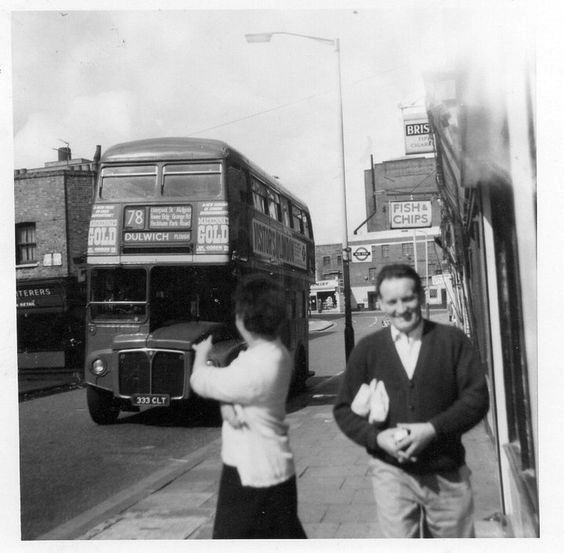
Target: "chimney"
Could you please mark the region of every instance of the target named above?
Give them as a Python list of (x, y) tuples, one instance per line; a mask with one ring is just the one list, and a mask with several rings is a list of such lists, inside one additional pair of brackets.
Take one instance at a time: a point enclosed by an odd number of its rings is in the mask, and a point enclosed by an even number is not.
[(58, 155), (58, 160), (59, 162), (66, 161), (70, 161), (71, 159), (71, 151), (70, 147), (66, 146), (65, 147), (61, 147), (57, 149)]

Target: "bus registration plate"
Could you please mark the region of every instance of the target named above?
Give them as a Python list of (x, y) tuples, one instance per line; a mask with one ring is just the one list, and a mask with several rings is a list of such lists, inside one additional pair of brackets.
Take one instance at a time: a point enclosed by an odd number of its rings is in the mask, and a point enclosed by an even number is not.
[(140, 394), (132, 397), (133, 404), (137, 406), (170, 406), (170, 396), (167, 394)]

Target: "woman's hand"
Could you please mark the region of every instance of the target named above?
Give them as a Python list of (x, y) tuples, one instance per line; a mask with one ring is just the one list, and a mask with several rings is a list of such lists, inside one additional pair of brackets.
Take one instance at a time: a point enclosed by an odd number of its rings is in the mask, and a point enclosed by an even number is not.
[(212, 338), (210, 334), (206, 339), (202, 341), (197, 344), (192, 344), (192, 348), (196, 353), (196, 358), (200, 358), (207, 359), (208, 355), (212, 348)]
[(195, 356), (193, 368), (196, 371), (206, 366), (208, 359), (209, 354), (212, 348), (212, 339), (211, 335), (204, 340), (197, 344), (193, 344), (192, 348), (195, 352)]
[(225, 403), (220, 403), (220, 410), (223, 420), (228, 422), (233, 428), (241, 428), (245, 423), (238, 415), (234, 405)]

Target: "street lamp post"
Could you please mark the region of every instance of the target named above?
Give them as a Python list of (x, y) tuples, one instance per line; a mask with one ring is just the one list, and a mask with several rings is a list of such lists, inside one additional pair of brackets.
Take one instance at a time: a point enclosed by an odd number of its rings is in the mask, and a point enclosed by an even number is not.
[(340, 166), (342, 201), (342, 245), (343, 281), (345, 324), (344, 336), (345, 342), (345, 356), (347, 361), (354, 346), (354, 330), (352, 324), (351, 301), (350, 272), (350, 254), (351, 250), (348, 244), (347, 211), (345, 168), (344, 134), (341, 71), (340, 42), (338, 38), (330, 39), (296, 33), (279, 31), (279, 32), (245, 34), (245, 38), (249, 43), (270, 42), (273, 35), (288, 35), (321, 42), (335, 47), (337, 66), (337, 83), (338, 113), (340, 148)]

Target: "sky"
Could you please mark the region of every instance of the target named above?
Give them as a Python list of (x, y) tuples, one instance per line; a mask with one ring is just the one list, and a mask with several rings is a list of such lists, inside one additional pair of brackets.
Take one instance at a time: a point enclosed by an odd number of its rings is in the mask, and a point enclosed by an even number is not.
[[(370, 168), (370, 155), (376, 163), (405, 156), (401, 107), (424, 105), (423, 71), (445, 69), (452, 54), (445, 46), (446, 35), (453, 32), (453, 23), (464, 17), (463, 2), (359, 2), (353, 8), (349, 2), (302, 2), (302, 9), (256, 9), (248, 7), (201, 9), (218, 3), (182, 3), (192, 9), (156, 9), (141, 1), (147, 9), (116, 11), (126, 5), (117, 1), (108, 4), (116, 9), (84, 10), (53, 9), (54, 2), (39, 2), (44, 10), (14, 10), (11, 19), (14, 169), (34, 168), (57, 159), (56, 149), (69, 143), (73, 156), (92, 159), (97, 144), (104, 150), (115, 143), (149, 137), (188, 136), (221, 139), (240, 151), (309, 205), (317, 244), (340, 242), (344, 234), (339, 118), (337, 55), (334, 47), (320, 41), (276, 34), (270, 43), (247, 43), (245, 33), (287, 32), (340, 40), (347, 222), (349, 234), (365, 220), (364, 171)], [(490, 2), (487, 15), (495, 13)], [(292, 4), (264, 3), (275, 6)], [(508, 19), (505, 13), (499, 24)]]
[(338, 119), (337, 54), (333, 45), (293, 36), (276, 35), (270, 43), (249, 44), (244, 34), (277, 31), (340, 39), (345, 160), (349, 231), (355, 228), (367, 218), (364, 202), (364, 171), (370, 168), (370, 155), (377, 162), (404, 156), (401, 105), (423, 105), (422, 70), (443, 66), (442, 13), (427, 7), (407, 10), (402, 3), (381, 2), (381, 8), (299, 9), (218, 9), (97, 11), (79, 10), (16, 11), (12, 13), (13, 152), (15, 169), (42, 167), (45, 162), (57, 160), (57, 148), (69, 143), (73, 156), (92, 159), (97, 143), (105, 149), (116, 143), (142, 138), (172, 136), (194, 136), (224, 140), (243, 153), (308, 204), (312, 214), (316, 243), (340, 242), (343, 235), (341, 160)]

